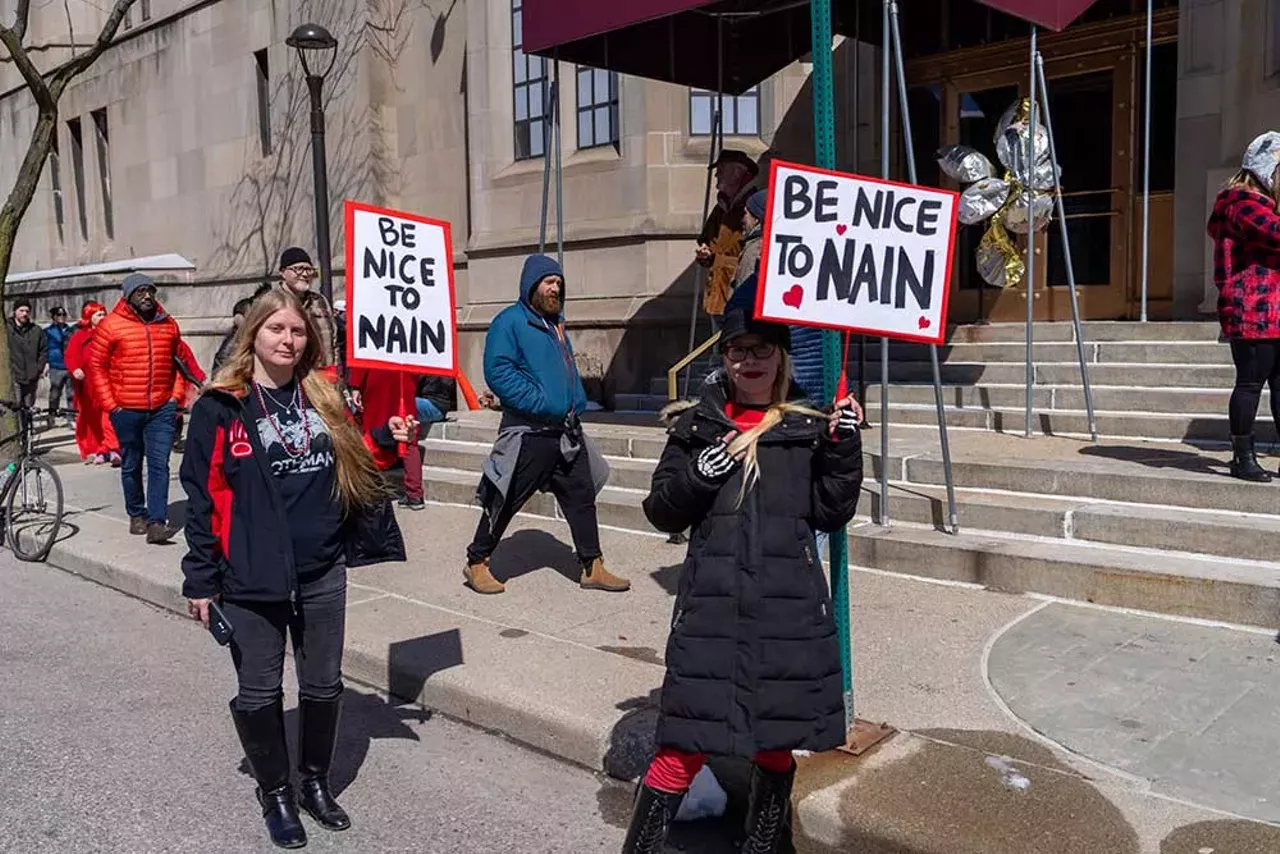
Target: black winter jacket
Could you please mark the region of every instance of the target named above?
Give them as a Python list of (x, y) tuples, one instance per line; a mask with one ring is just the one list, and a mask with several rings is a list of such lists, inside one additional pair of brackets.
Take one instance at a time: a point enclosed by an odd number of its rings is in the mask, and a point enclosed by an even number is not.
[(8, 318), (8, 340), (11, 374), (14, 382), (29, 383), (40, 379), (47, 364), (47, 340), (43, 329), (35, 323), (29, 323), (24, 327), (19, 327), (13, 319)]
[(707, 383), (700, 401), (675, 421), (643, 507), (650, 522), (662, 532), (692, 531), (675, 605), (656, 743), (683, 751), (749, 757), (762, 750), (803, 749), (822, 752), (845, 742), (841, 663), (831, 601), (812, 530), (836, 531), (854, 516), (862, 478), (861, 437), (832, 441), (824, 419), (794, 413), (758, 439), (759, 479), (739, 505), (742, 467), (720, 486), (703, 480), (694, 467), (695, 456), (735, 427), (724, 413), (725, 393), (721, 384)]
[[(258, 432), (242, 401), (225, 392), (211, 391), (201, 396), (192, 409), (180, 477), (188, 498), (185, 532), (189, 550), (183, 561), (183, 595), (188, 598), (208, 598), (219, 595), (246, 601), (292, 601), (296, 596), (298, 581), (284, 501), (266, 459)], [(351, 568), (382, 562), (407, 560), (403, 538), (389, 503), (352, 512), (346, 519), (345, 562)], [(385, 430), (381, 439), (391, 441)]]

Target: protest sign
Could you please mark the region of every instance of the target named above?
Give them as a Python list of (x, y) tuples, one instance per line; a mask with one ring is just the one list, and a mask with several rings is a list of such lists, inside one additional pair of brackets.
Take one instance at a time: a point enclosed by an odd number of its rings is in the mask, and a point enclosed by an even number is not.
[(344, 203), (346, 243), (347, 361), (350, 366), (452, 376), (457, 373), (456, 322), (450, 223), (348, 201)]
[(958, 193), (891, 182), (774, 160), (771, 168), (756, 308), (757, 316), (794, 325), (808, 325), (925, 343), (944, 344), (950, 276), (955, 240)]

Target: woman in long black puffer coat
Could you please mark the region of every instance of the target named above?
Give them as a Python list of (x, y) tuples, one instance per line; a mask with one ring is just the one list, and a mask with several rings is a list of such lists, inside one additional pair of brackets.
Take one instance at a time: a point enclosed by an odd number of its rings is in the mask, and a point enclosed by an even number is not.
[(657, 732), (658, 753), (639, 791), (623, 854), (658, 854), (687, 788), (710, 754), (751, 758), (754, 764), (744, 852), (771, 854), (789, 834), (791, 787), (795, 771), (792, 750), (824, 751), (842, 745), (846, 738), (840, 655), (831, 601), (812, 530), (836, 532), (854, 516), (862, 478), (859, 404), (851, 397), (841, 400), (826, 414), (801, 401), (789, 374), (787, 327), (753, 320), (749, 307), (727, 311), (722, 332), (723, 380), (705, 385), (701, 399), (685, 406), (673, 423), (643, 509), (653, 525), (663, 532), (693, 530), (675, 604)]

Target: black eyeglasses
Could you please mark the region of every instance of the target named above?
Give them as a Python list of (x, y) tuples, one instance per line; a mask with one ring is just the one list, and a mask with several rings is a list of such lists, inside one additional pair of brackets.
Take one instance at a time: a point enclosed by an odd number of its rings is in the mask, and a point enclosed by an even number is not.
[(771, 358), (777, 350), (775, 343), (763, 342), (749, 347), (731, 344), (727, 346), (724, 351), (730, 361), (737, 362), (745, 360), (749, 354), (757, 360), (765, 360)]
[(310, 278), (316, 276), (316, 271), (314, 267), (307, 265), (297, 265), (286, 268), (286, 270), (302, 278)]

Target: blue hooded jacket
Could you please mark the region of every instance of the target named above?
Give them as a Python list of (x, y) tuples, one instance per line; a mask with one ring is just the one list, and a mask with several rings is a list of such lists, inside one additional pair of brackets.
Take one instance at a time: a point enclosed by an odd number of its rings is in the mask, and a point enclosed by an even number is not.
[(571, 413), (579, 416), (587, 407), (586, 393), (575, 364), (572, 347), (563, 330), (563, 315), (553, 321), (543, 316), (532, 307), (531, 298), (536, 287), (546, 276), (559, 275), (563, 279), (562, 269), (556, 261), (544, 255), (533, 255), (526, 259), (521, 276), (519, 301), (498, 314), (491, 323), (485, 342), (484, 369), (487, 386), (499, 398), (504, 410), (510, 410), (533, 420), (561, 425)]

